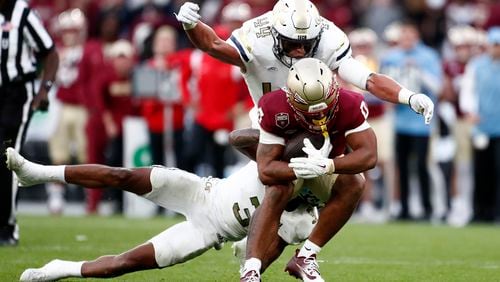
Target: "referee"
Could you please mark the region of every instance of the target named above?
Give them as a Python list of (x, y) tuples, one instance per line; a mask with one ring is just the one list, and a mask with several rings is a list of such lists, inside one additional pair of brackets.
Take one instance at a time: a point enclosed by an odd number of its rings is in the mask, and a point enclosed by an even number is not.
[[(21, 147), (29, 120), (33, 111), (39, 110), (46, 111), (48, 107), (48, 92), (53, 84), (58, 64), (58, 56), (51, 38), (38, 17), (28, 6), (24, 0), (0, 0), (0, 31), (1, 35), (0, 44), (0, 140), (2, 149), (7, 143), (19, 151)], [(0, 163), (0, 246), (9, 246), (17, 245), (19, 237), (15, 214), (15, 208), (17, 189), (17, 182), (13, 178), (13, 174), (7, 169), (4, 156), (2, 151), (2, 159)], [(37, 76), (36, 70), (39, 63), (44, 67), (40, 86), (35, 96), (34, 81)]]

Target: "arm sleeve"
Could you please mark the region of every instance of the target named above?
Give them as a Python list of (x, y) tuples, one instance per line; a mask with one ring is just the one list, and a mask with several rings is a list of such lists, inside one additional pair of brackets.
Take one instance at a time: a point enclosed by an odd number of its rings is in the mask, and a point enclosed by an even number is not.
[(32, 49), (37, 53), (41, 54), (42, 56), (48, 53), (54, 46), (54, 42), (38, 17), (32, 10), (29, 10), (26, 22), (26, 27), (25, 34), (28, 38), (27, 42)]
[(338, 71), (339, 76), (344, 80), (350, 83), (363, 90), (366, 90), (366, 86), (368, 77), (373, 73), (369, 68), (360, 62), (350, 56), (342, 60), (339, 66)]
[(284, 146), (285, 144), (285, 139), (276, 135), (273, 134), (266, 131), (261, 128), (260, 130), (259, 143), (266, 144), (279, 144)]
[(337, 70), (344, 61), (352, 56), (352, 50), (347, 35), (340, 29), (331, 22), (325, 19), (322, 19), (327, 22), (321, 39), (320, 46), (322, 50), (325, 62), (332, 70)]
[(230, 37), (225, 41), (229, 44), (235, 48), (238, 52), (244, 64), (250, 63), (254, 57), (251, 52), (252, 46), (252, 30), (249, 22), (243, 24), (243, 26), (233, 31)]

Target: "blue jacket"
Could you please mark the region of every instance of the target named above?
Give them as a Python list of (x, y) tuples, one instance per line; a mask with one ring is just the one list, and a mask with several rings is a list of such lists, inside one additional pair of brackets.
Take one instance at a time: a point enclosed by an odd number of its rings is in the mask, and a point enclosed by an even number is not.
[[(421, 43), (418, 43), (412, 50), (405, 50), (397, 48), (389, 52), (381, 61), (381, 72), (390, 76), (407, 88), (417, 93), (423, 93), (429, 96), (435, 103), (437, 100), (437, 96), (441, 90), (442, 84), (442, 71), (440, 58), (437, 52)], [(430, 126), (426, 125), (422, 116), (417, 114), (407, 105), (398, 104), (395, 110), (395, 132), (415, 136), (430, 136)]]
[(478, 130), (492, 137), (500, 137), (500, 60), (493, 60), (487, 53), (474, 59), (470, 62), (474, 71), (474, 91), (478, 100), (478, 113), (480, 120), (477, 126)]

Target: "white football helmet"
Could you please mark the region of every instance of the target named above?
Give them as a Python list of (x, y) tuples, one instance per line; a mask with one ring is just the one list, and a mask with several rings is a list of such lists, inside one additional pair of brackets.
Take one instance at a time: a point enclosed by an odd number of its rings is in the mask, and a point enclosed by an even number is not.
[(81, 10), (79, 9), (71, 9), (73, 10), (69, 10), (65, 11), (58, 15), (57, 22), (57, 28), (60, 30), (72, 29), (79, 30), (83, 29), (86, 25), (86, 20), (85, 16)]
[(56, 29), (61, 37), (62, 42), (67, 46), (72, 46), (76, 44), (81, 44), (85, 41), (86, 37), (86, 17), (80, 9), (73, 9), (62, 12), (58, 15), (56, 23)]
[(298, 118), (309, 131), (316, 133), (320, 133), (324, 131), (326, 127), (334, 118), (335, 114), (338, 109), (339, 93), (339, 86), (335, 76), (329, 67), (319, 59), (311, 58), (305, 58), (298, 61), (290, 68), (286, 84), (287, 100)]
[(304, 57), (310, 57), (314, 56), (320, 40), (323, 27), (322, 18), (313, 3), (308, 0), (279, 0), (275, 5), (272, 11), (273, 15), (273, 20), (271, 32), (274, 40), (273, 52), (278, 59), (288, 67), (291, 67), (295, 60), (288, 56), (288, 52), (300, 45), (304, 47), (306, 53)]

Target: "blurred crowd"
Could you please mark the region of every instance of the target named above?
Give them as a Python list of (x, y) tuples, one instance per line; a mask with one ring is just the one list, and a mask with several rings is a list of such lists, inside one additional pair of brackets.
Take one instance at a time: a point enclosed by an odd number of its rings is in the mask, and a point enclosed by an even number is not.
[[(423, 120), (406, 105), (389, 105), (364, 92), (370, 111), (369, 122), (375, 130), (378, 138), (379, 166), (366, 173), (368, 186), (355, 219), (370, 222), (384, 222), (391, 219), (410, 220), (429, 220), (462, 226), (472, 221), (500, 222), (500, 113), (495, 107), (500, 101), (500, 65), (500, 23), (500, 1), (418, 0), (395, 1), (389, 0), (315, 0), (321, 15), (332, 21), (348, 35), (354, 56), (372, 69), (389, 75), (408, 88), (430, 95), (436, 104), (435, 115), (431, 126), (424, 125)], [(95, 163), (124, 166), (124, 120), (131, 116), (145, 120), (152, 159), (142, 165), (155, 164), (173, 166), (200, 174), (222, 177), (245, 159), (228, 146), (228, 134), (231, 130), (250, 126), (247, 113), (253, 105), (238, 68), (220, 62), (200, 51), (193, 49), (174, 14), (185, 1), (173, 0), (30, 0), (30, 4), (39, 14), (56, 41), (60, 59), (55, 95), (61, 106), (57, 110), (57, 127), (48, 141), (52, 164), (79, 163)], [(273, 9), (274, 1), (254, 0), (199, 0), (203, 21), (212, 26), (221, 38), (228, 38), (233, 30), (246, 20)], [(64, 186), (52, 184), (47, 187), (49, 207), (53, 213), (61, 213), (64, 201)], [(103, 194), (98, 189), (86, 189), (86, 209), (89, 214), (96, 213)]]

